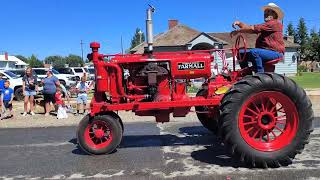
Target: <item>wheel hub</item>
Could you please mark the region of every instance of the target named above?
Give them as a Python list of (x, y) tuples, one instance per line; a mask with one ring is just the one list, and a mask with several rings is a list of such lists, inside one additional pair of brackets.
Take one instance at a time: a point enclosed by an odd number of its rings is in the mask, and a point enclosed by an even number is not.
[(262, 115), (261, 121), (263, 125), (267, 125), (272, 121), (270, 117), (268, 115), (264, 115), (263, 117)]
[(260, 114), (258, 118), (258, 124), (262, 129), (269, 130), (273, 128), (274, 128), (274, 127), (276, 123), (276, 121), (273, 114), (268, 112), (264, 112)]
[(99, 139), (103, 137), (104, 135), (104, 131), (102, 129), (99, 129), (95, 130), (95, 137)]

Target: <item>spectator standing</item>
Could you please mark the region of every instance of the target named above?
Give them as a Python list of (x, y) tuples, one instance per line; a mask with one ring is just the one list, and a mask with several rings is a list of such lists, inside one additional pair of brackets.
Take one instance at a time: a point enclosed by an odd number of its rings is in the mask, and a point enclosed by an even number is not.
[[(4, 89), (5, 80), (3, 79), (3, 75), (4, 74), (0, 73), (0, 96), (2, 94), (2, 90)], [(0, 103), (0, 109), (2, 112), (2, 100)]]
[(51, 70), (48, 70), (46, 75), (48, 76), (42, 80), (43, 86), (43, 93), (45, 105), (45, 116), (48, 116), (51, 110), (50, 102), (51, 103), (55, 103), (55, 99), (56, 87), (61, 85), (60, 84), (59, 80), (57, 77), (53, 76), (53, 74)]
[(33, 75), (33, 72), (31, 67), (26, 68), (26, 72), (22, 80), (23, 82), (23, 93), (25, 97), (24, 98), (24, 111), (23, 116), (26, 116), (28, 113), (28, 103), (30, 103), (30, 113), (31, 115), (35, 115), (34, 110), (34, 98), (38, 91), (37, 78), (37, 76)]
[(13, 110), (12, 106), (13, 98), (14, 97), (13, 94), (14, 93), (13, 89), (9, 87), (10, 85), (10, 81), (7, 80), (4, 84), (4, 88), (2, 89), (1, 96), (1, 101), (4, 106), (4, 107), (6, 111), (9, 110), (10, 114), (9, 116), (5, 117), (0, 117), (3, 118), (12, 118), (13, 116)]
[(80, 111), (80, 106), (83, 105), (82, 110), (83, 108), (83, 113), (85, 113), (87, 102), (88, 96), (87, 98), (88, 94), (87, 96), (89, 88), (89, 87), (86, 83), (86, 76), (84, 76), (81, 78), (81, 82), (77, 84), (76, 88), (78, 93), (77, 100), (77, 111), (75, 115), (79, 115)]

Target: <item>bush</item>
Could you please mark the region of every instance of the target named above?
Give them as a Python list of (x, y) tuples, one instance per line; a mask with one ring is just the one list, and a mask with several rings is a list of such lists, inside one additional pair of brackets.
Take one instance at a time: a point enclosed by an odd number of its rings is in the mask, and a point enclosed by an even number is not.
[(301, 76), (302, 74), (302, 72), (307, 72), (307, 67), (303, 65), (299, 65), (298, 68), (297, 72), (297, 76)]
[(188, 94), (189, 93), (197, 93), (199, 89), (196, 87), (192, 85), (187, 89)]

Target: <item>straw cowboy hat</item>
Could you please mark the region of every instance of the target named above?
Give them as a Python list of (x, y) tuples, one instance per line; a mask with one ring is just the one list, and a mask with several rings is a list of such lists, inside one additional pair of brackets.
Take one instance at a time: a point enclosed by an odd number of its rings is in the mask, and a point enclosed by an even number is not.
[(270, 9), (276, 12), (278, 16), (278, 20), (282, 20), (284, 17), (284, 13), (279, 6), (274, 3), (270, 3), (267, 5), (262, 7), (262, 10), (265, 11), (268, 9)]

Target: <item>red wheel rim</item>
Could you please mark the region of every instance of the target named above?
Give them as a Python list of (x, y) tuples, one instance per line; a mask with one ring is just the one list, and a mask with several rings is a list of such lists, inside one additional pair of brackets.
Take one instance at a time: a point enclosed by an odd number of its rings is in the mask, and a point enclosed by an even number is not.
[(89, 123), (87, 127), (85, 130), (84, 137), (87, 144), (89, 146), (94, 149), (101, 149), (107, 147), (111, 143), (112, 139), (112, 130), (110, 126), (107, 122), (101, 121), (95, 121), (90, 124)]
[(292, 142), (297, 132), (298, 122), (299, 121), (297, 109), (296, 109), (295, 105), (289, 97), (285, 95), (280, 92), (270, 91), (264, 91), (256, 94), (252, 96), (243, 104), (239, 114), (238, 123), (240, 132), (242, 137), (246, 142), (248, 144), (256, 150), (268, 152), (275, 151), (279, 150), (285, 147)]

